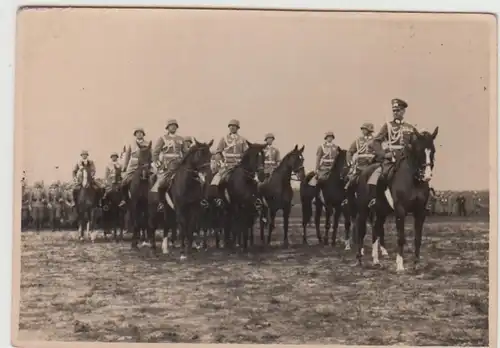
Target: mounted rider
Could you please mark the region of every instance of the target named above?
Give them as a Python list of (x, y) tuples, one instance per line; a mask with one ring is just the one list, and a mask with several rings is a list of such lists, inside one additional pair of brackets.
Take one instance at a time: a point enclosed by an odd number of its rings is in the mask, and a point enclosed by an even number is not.
[(265, 134), (265, 141), (267, 145), (264, 150), (264, 173), (266, 179), (270, 177), (272, 173), (278, 166), (281, 159), (279, 151), (273, 144), (275, 137), (272, 133)]
[(122, 199), (119, 205), (120, 207), (125, 206), (127, 202), (129, 197), (129, 186), (134, 173), (137, 170), (139, 162), (139, 155), (142, 149), (149, 146), (149, 142), (144, 139), (146, 134), (143, 128), (139, 128), (141, 127), (135, 129), (133, 133), (135, 140), (132, 144), (125, 146), (125, 149), (122, 168), (124, 171), (122, 175), (121, 187), (122, 189)]
[(347, 156), (347, 162), (350, 166), (350, 170), (348, 174), (348, 181), (345, 187), (346, 191), (357, 178), (359, 174), (371, 164), (372, 164), (376, 154), (376, 152), (372, 145), (374, 127), (373, 123), (367, 122), (360, 127), (362, 134), (351, 145), (346, 154)]
[(167, 120), (166, 130), (167, 132), (158, 139), (154, 147), (152, 155), (153, 159), (153, 163), (157, 171), (157, 179), (150, 192), (158, 192), (160, 199), (159, 209), (161, 209), (164, 205), (165, 195), (169, 188), (173, 175), (178, 167), (184, 155), (187, 151), (187, 146), (183, 138), (175, 133), (179, 127), (178, 122), (174, 119)]
[(233, 168), (241, 161), (244, 152), (248, 149), (248, 145), (246, 139), (242, 136), (238, 134), (240, 127), (240, 122), (234, 118), (228, 123), (229, 133), (221, 139), (216, 149), (215, 160), (221, 164), (221, 168), (213, 178), (211, 185), (218, 186), (220, 182), (229, 172)]
[(335, 135), (331, 130), (325, 133), (324, 139), (324, 143), (319, 146), (317, 150), (316, 157), (316, 161), (315, 174), (309, 182), (309, 186), (316, 186), (320, 182), (326, 180), (332, 167), (336, 157), (339, 151), (339, 146), (334, 143)]
[[(384, 158), (383, 162), (381, 167), (376, 169), (369, 180), (368, 185), (376, 185), (380, 176), (383, 182), (381, 188), (385, 189), (388, 184), (388, 174), (396, 160), (400, 158), (406, 145), (411, 141), (411, 137), (415, 131), (415, 127), (403, 119), (408, 106), (407, 101), (397, 98), (391, 100), (393, 116), (393, 120), (384, 124), (377, 135), (373, 138), (373, 144), (378, 157)], [(371, 206), (376, 203), (373, 198), (368, 205)], [(386, 143), (387, 147), (385, 152), (381, 144)]]
[(82, 150), (80, 154), (81, 158), (75, 165), (72, 174), (74, 185), (72, 193), (73, 198), (73, 202), (70, 204), (73, 206), (75, 205), (78, 199), (78, 194), (81, 188), (83, 177), (83, 170), (90, 169), (90, 176), (91, 184), (95, 185), (97, 188), (101, 188), (99, 184), (95, 181), (96, 167), (94, 161), (88, 158), (90, 153), (86, 150)]
[(121, 179), (122, 167), (119, 161), (118, 162), (119, 157), (118, 153), (112, 152), (110, 156), (111, 161), (107, 165), (105, 169), (104, 182), (105, 180), (105, 191), (102, 199), (103, 201), (112, 190), (114, 185), (121, 183)]

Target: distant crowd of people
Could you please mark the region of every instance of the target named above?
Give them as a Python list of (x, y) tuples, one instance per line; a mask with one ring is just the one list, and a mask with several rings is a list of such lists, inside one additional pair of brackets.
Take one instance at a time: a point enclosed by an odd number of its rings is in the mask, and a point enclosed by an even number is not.
[(428, 207), (430, 215), (464, 216), (479, 215), (483, 214), (485, 210), (488, 211), (487, 204), (477, 191), (470, 192), (440, 191), (431, 190)]

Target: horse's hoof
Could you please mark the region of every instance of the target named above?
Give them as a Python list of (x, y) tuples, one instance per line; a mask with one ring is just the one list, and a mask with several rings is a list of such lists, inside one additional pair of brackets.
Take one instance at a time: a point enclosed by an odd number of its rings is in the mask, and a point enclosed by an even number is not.
[(180, 261), (184, 261), (188, 258), (184, 255), (181, 255), (180, 257)]
[(346, 246), (345, 244), (345, 249), (344, 250), (346, 251), (350, 251), (351, 249), (351, 247), (348, 243)]

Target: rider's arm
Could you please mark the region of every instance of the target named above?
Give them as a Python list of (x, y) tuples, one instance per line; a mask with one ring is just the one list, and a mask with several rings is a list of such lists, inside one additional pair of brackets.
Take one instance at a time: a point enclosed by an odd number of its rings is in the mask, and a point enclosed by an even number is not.
[(281, 160), (280, 151), (277, 149), (275, 149), (275, 159), (273, 159), (277, 162), (275, 163), (279, 163)]
[(96, 168), (95, 163), (92, 159), (89, 164), (90, 166), (90, 168), (91, 176), (94, 177), (96, 173)]
[(355, 140), (351, 145), (348, 150), (346, 154), (347, 156), (347, 163), (351, 164), (352, 160), (353, 155), (357, 152), (357, 141)]
[(72, 173), (73, 178), (75, 178), (78, 172), (79, 168), (79, 164), (77, 163), (74, 167)]
[(128, 164), (130, 160), (131, 154), (131, 147), (129, 144), (126, 148), (125, 153), (123, 160), (123, 167), (125, 171), (128, 166)]
[(323, 151), (322, 146), (319, 146), (317, 150), (316, 157), (316, 165), (315, 170), (317, 171), (319, 168), (321, 163), (321, 159), (323, 155)]
[(154, 163), (155, 163), (159, 162), (160, 158), (160, 154), (164, 145), (164, 142), (163, 137), (160, 137), (156, 142), (154, 148), (153, 146), (152, 154), (152, 158)]
[(223, 138), (221, 138), (216, 149), (216, 153), (215, 158), (217, 161), (221, 161), (222, 159), (222, 153), (225, 147), (225, 139)]

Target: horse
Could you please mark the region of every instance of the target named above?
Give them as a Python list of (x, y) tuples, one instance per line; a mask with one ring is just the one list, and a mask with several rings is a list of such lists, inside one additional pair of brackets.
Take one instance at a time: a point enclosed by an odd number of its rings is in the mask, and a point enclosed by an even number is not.
[[(288, 246), (288, 237), (289, 219), (292, 205), (293, 193), (290, 181), (294, 173), (301, 182), (305, 177), (303, 153), (305, 146), (299, 149), (297, 144), (289, 153), (285, 155), (277, 167), (270, 176), (259, 188), (260, 194), (263, 199), (262, 215), (268, 216), (267, 220), (268, 226), (267, 246), (271, 244), (271, 234), (275, 227), (275, 221), (276, 215), (279, 210), (283, 210), (284, 238), (284, 247)], [(266, 244), (264, 233), (265, 222), (261, 218), (260, 223), (260, 236), (262, 244)]]
[[(176, 213), (176, 219), (180, 227), (181, 247), (181, 260), (186, 259), (190, 255), (193, 242), (193, 234), (199, 226), (199, 221), (201, 217), (202, 207), (201, 203), (204, 198), (206, 177), (210, 168), (211, 153), (210, 148), (213, 144), (213, 140), (208, 143), (201, 143), (194, 139), (194, 142), (182, 159), (173, 177), (167, 194)], [(154, 234), (150, 234), (150, 241), (154, 246)]]
[(41, 186), (40, 188), (35, 188), (32, 193), (30, 198), (31, 204), (31, 212), (35, 230), (39, 233), (42, 228), (45, 220), (45, 215), (47, 199), (47, 195)]
[[(374, 238), (372, 256), (374, 265), (380, 264), (378, 244), (385, 234), (384, 225), (387, 218), (393, 212), (396, 218), (397, 240), (396, 272), (404, 272), (403, 255), (405, 240), (405, 219), (408, 213), (412, 213), (414, 220), (414, 265), (416, 269), (419, 262), (423, 227), (427, 214), (426, 207), (430, 191), (429, 181), (431, 180), (434, 166), (435, 147), (434, 142), (438, 134), (438, 126), (432, 133), (425, 131), (421, 133), (415, 129), (408, 144), (404, 148), (387, 178), (381, 178), (377, 184), (375, 210), (375, 222), (373, 230)], [(357, 256), (358, 264), (361, 264), (360, 241), (358, 241)]]
[[(264, 150), (267, 144), (255, 144), (247, 141), (248, 148), (244, 153), (240, 162), (227, 173), (226, 178), (219, 185), (219, 194), (225, 197), (227, 210), (225, 215), (226, 219), (224, 228), (225, 232), (225, 244), (230, 247), (234, 246), (236, 242), (246, 251), (248, 247), (249, 237), (254, 224), (255, 219), (262, 206), (262, 201), (259, 197), (257, 182), (255, 179), (256, 174), (261, 182), (264, 177)], [(230, 238), (230, 233), (232, 233), (232, 241)], [(253, 244), (253, 237), (250, 242)]]
[(48, 209), (50, 215), (49, 220), (50, 218), (50, 223), (53, 232), (57, 230), (60, 231), (62, 230), (62, 225), (64, 221), (64, 210), (62, 192), (60, 188), (50, 188), (49, 191), (48, 205), (47, 203)]
[[(121, 179), (121, 166), (115, 170), (110, 182), (111, 188), (102, 201), (102, 221), (103, 229), (105, 234), (112, 232), (115, 242), (123, 241), (124, 219), (124, 209), (119, 206), (122, 196), (120, 185)], [(118, 230), (119, 232), (119, 238), (118, 235)]]
[(91, 167), (83, 167), (80, 172), (81, 174), (81, 179), (80, 188), (77, 197), (77, 201), (75, 206), (77, 214), (77, 224), (80, 235), (79, 237), (80, 241), (84, 241), (84, 226), (86, 226), (87, 237), (88, 235), (93, 244), (96, 238), (95, 223), (95, 208), (97, 207), (100, 196), (99, 197), (100, 190), (96, 187), (91, 175)]
[(223, 200), (217, 196), (218, 187), (210, 184), (216, 172), (216, 168), (213, 168), (207, 173), (204, 190), (204, 198), (201, 203), (202, 211), (200, 221), (200, 233), (203, 233), (203, 240), (202, 247), (206, 249), (208, 248), (208, 237), (211, 232), (215, 237), (215, 245), (217, 249), (220, 248), (220, 244), (223, 230), (224, 229), (225, 213), (225, 208)]
[(129, 230), (132, 230), (132, 238), (131, 247), (137, 249), (140, 236), (140, 230), (148, 227), (147, 224), (149, 217), (149, 210), (148, 202), (150, 187), (150, 177), (152, 158), (151, 148), (152, 146), (151, 140), (148, 145), (140, 148), (137, 168), (133, 172), (130, 182), (129, 189), (130, 198), (127, 206), (129, 214), (128, 219)]
[[(345, 250), (350, 250), (350, 232), (351, 220), (348, 205), (343, 204), (347, 197), (345, 187), (347, 174), (349, 169), (346, 158), (346, 150), (339, 148), (333, 164), (328, 173), (327, 178), (316, 186), (312, 187), (309, 182), (316, 173), (310, 171), (300, 185), (300, 190), (302, 209), (303, 244), (307, 244), (307, 227), (312, 216), (312, 202), (314, 199), (315, 205), (315, 225), (317, 238), (319, 243), (323, 242), (325, 246), (329, 244), (329, 232), (331, 225), (330, 219), (334, 211), (334, 216), (332, 236), (332, 246), (336, 246), (336, 239), (340, 216), (344, 215), (345, 241)], [(324, 238), (321, 237), (320, 228), (320, 223), (323, 207), (325, 208), (325, 227)]]

